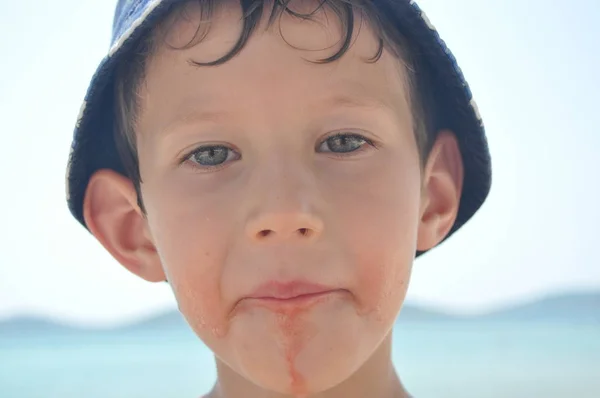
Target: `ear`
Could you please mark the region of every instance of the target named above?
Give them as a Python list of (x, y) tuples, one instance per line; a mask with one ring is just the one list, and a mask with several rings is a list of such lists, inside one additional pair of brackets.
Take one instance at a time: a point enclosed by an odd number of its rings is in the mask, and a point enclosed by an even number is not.
[(443, 130), (438, 135), (430, 154), (424, 171), (422, 185), (421, 215), (419, 224), (417, 250), (425, 251), (434, 247), (444, 239), (451, 229), (456, 219), (463, 185), (464, 171), (460, 150), (455, 136), (451, 131)]
[(86, 224), (91, 232), (113, 257), (129, 271), (146, 280), (152, 282), (164, 281), (166, 278), (157, 252), (152, 240), (145, 217), (138, 205), (136, 191), (131, 180), (111, 170), (100, 170), (93, 175), (89, 182), (84, 200), (84, 217)]

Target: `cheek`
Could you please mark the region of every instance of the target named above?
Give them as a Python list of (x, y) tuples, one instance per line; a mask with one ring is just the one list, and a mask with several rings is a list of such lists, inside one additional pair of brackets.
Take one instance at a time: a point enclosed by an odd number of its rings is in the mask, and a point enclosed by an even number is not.
[(356, 267), (356, 282), (357, 308), (359, 315), (372, 317), (378, 321), (386, 323), (396, 318), (404, 299), (408, 287), (414, 256), (414, 252), (412, 240), (401, 233), (392, 233), (386, 234), (383, 230), (370, 236), (378, 238), (363, 239), (365, 245), (355, 249), (354, 255)]
[[(343, 229), (346, 233), (347, 245), (353, 253), (349, 259), (354, 265), (356, 278), (354, 281), (357, 298), (357, 308), (360, 315), (371, 315), (376, 319), (386, 323), (395, 319), (403, 302), (407, 290), (416, 249), (419, 214), (420, 186), (417, 172), (412, 173), (389, 175), (373, 180), (369, 186), (370, 195), (366, 212), (348, 212), (349, 217), (344, 218), (348, 223)], [(356, 202), (352, 207), (359, 208)]]
[(227, 325), (223, 320), (223, 313), (221, 295), (219, 287), (218, 276), (210, 273), (204, 272), (200, 277), (191, 273), (185, 273), (175, 270), (169, 277), (171, 286), (175, 295), (178, 305), (180, 311), (190, 326), (204, 339), (208, 340), (221, 338), (227, 334)]
[(150, 227), (164, 269), (177, 301), (180, 311), (192, 328), (204, 338), (210, 339), (224, 336), (227, 332), (224, 317), (226, 310), (221, 290), (224, 258), (227, 241), (226, 237), (232, 234), (225, 228), (228, 224), (222, 221), (226, 215), (207, 199), (199, 203), (198, 199), (189, 202), (177, 197), (176, 205), (171, 205), (175, 202), (167, 195), (163, 194), (146, 202)]
[(223, 316), (224, 311), (220, 285), (220, 272), (217, 266), (211, 267), (210, 263), (194, 268), (180, 267), (174, 266), (176, 259), (171, 258), (170, 263), (167, 258), (164, 264), (170, 264), (168, 274), (170, 283), (177, 301), (179, 310), (193, 330), (204, 339), (209, 341), (220, 338), (227, 334), (227, 326)]

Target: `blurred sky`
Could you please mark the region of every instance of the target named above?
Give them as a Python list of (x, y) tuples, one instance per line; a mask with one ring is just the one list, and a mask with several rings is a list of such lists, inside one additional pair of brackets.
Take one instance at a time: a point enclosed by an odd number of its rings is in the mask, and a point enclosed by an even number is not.
[[(478, 312), (557, 292), (600, 289), (600, 157), (600, 76), (600, 0), (559, 1), (539, 0), (420, 0), (420, 4), (456, 56), (470, 84), (486, 125), (493, 158), (494, 176), (492, 192), (484, 207), (458, 234), (416, 262), (408, 299), (451, 311)], [(12, 1), (0, 0), (0, 119), (2, 124), (0, 154), (0, 318), (24, 313), (49, 316), (73, 323), (113, 324), (176, 307), (168, 285), (145, 283), (122, 269), (69, 214), (64, 197), (64, 177), (72, 130), (89, 80), (108, 47), (114, 1), (44, 0)]]

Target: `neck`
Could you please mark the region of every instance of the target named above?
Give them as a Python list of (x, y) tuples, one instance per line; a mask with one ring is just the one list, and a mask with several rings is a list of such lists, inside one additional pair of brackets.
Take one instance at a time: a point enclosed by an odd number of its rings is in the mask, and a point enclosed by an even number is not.
[(362, 398), (366, 397), (379, 398), (409, 398), (410, 396), (404, 388), (394, 368), (391, 358), (391, 348), (392, 342), (391, 331), (381, 344), (368, 360), (352, 375), (346, 380), (329, 390), (314, 394), (307, 397), (294, 397), (277, 393), (263, 389), (245, 379), (219, 360), (216, 360), (218, 378), (217, 383), (211, 392), (206, 398)]

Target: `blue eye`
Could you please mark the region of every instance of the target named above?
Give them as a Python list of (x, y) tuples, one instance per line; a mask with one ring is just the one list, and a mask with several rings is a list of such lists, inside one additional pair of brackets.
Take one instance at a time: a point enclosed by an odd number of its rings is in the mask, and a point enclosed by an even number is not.
[(227, 161), (234, 160), (236, 155), (234, 151), (227, 147), (220, 145), (214, 145), (210, 146), (204, 146), (199, 148), (189, 155), (186, 160), (190, 161), (201, 167), (210, 168), (218, 167), (222, 165)]
[[(241, 155), (234, 150), (224, 145), (206, 145), (196, 149), (182, 160), (192, 164), (192, 166), (198, 169), (213, 170), (219, 169), (226, 166), (229, 162), (241, 159)], [(363, 136), (356, 134), (348, 134), (340, 133), (329, 137), (320, 143), (317, 149), (320, 152), (336, 154), (339, 156), (346, 156), (351, 153), (360, 152), (366, 144), (371, 146), (377, 148), (373, 142)]]
[(323, 141), (319, 147), (320, 152), (345, 153), (355, 152), (360, 149), (366, 144), (373, 145), (371, 141), (359, 135), (355, 134), (337, 134), (330, 137)]

